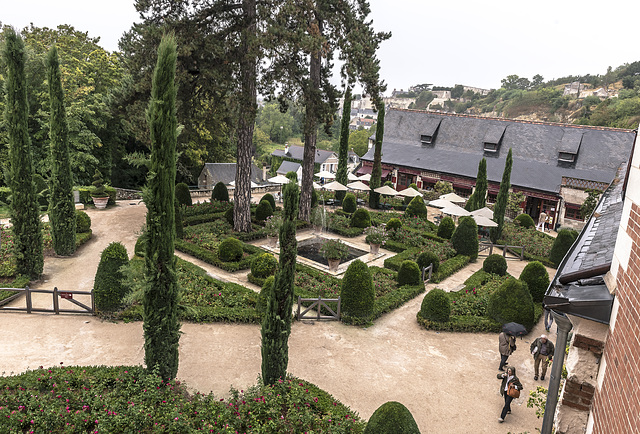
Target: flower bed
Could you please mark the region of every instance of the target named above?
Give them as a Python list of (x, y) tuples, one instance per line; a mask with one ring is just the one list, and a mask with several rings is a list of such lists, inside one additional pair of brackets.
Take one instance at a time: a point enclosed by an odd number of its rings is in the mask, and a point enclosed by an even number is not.
[(243, 256), (238, 262), (224, 262), (218, 257), (217, 250), (217, 242), (213, 242), (211, 237), (202, 236), (196, 240), (199, 244), (183, 240), (175, 240), (175, 248), (180, 251), (195, 257), (217, 267), (229, 272), (234, 272), (240, 270), (249, 269), (255, 257), (264, 252), (261, 248), (251, 245), (243, 243)]
[[(441, 262), (443, 262), (454, 257), (455, 255), (455, 251), (452, 247), (450, 242), (441, 243), (433, 241), (425, 241), (425, 245), (422, 247), (416, 247), (407, 249), (390, 258), (386, 259), (384, 262), (384, 267), (392, 270), (398, 271), (403, 261), (408, 260), (416, 261), (417, 257), (424, 251), (431, 251), (438, 256)], [(389, 249), (390, 241), (387, 241), (386, 248)]]
[(291, 377), (272, 386), (255, 386), (245, 392), (232, 389), (228, 400), (218, 398), (211, 394), (190, 393), (185, 386), (173, 380), (166, 383), (140, 366), (96, 367), (61, 367), (41, 368), (15, 376), (0, 377), (0, 419), (5, 432), (193, 432), (200, 431), (221, 433), (254, 432), (347, 432), (362, 433), (365, 425), (354, 412), (311, 383)]
[(548, 258), (552, 246), (554, 242), (554, 238), (545, 233), (538, 231), (533, 227), (528, 229), (506, 222), (502, 234), (502, 238), (498, 243), (525, 247), (525, 253), (537, 257)]
[(213, 200), (212, 201), (193, 204), (192, 206), (184, 206), (184, 218), (198, 215), (203, 215), (219, 213), (223, 213), (229, 209), (232, 205), (230, 202)]

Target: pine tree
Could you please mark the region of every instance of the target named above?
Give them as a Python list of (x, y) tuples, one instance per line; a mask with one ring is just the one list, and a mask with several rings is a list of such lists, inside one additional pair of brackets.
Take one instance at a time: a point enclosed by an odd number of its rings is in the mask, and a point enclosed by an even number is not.
[(146, 222), (147, 228), (147, 239), (145, 255), (146, 277), (143, 300), (144, 314), (145, 362), (149, 370), (157, 370), (159, 375), (166, 380), (176, 377), (178, 366), (178, 348), (180, 324), (178, 318), (178, 289), (174, 251), (175, 233), (175, 192), (177, 131), (175, 74), (176, 68), (176, 43), (173, 36), (164, 36), (158, 48), (158, 59), (153, 78), (151, 98), (147, 112), (151, 141), (151, 165), (150, 174), (145, 194), (145, 202), (148, 209)]
[(379, 201), (380, 195), (372, 190), (380, 187), (381, 181), (381, 170), (382, 146), (384, 131), (384, 124), (385, 108), (383, 103), (378, 106), (378, 114), (376, 128), (376, 133), (374, 155), (373, 167), (369, 184), (371, 190), (369, 198), (369, 207), (376, 210), (379, 206)]
[(51, 167), (49, 217), (51, 224), (51, 231), (53, 248), (56, 254), (66, 256), (73, 254), (76, 249), (75, 237), (76, 229), (76, 217), (72, 191), (73, 187), (73, 181), (70, 164), (68, 140), (68, 128), (59, 64), (57, 47), (55, 45), (50, 49), (47, 59), (47, 66), (50, 101), (50, 125), (51, 157), (52, 169)]
[(291, 330), (291, 324), (293, 301), (294, 278), (296, 265), (297, 250), (296, 229), (296, 221), (298, 217), (299, 191), (296, 183), (289, 183), (284, 188), (284, 202), (283, 221), (280, 231), (280, 250), (279, 267), (272, 290), (268, 296), (267, 310), (262, 323), (261, 333), (262, 337), (262, 377), (265, 385), (273, 384), (280, 378), (285, 379), (288, 362), (288, 340)]
[[(348, 85), (345, 92), (343, 107), (341, 122), (340, 141), (339, 145), (338, 166), (336, 176), (336, 181), (344, 185), (348, 183), (347, 167), (348, 163), (349, 128), (351, 111), (351, 90)], [(345, 191), (336, 191), (336, 198), (341, 201), (345, 195)]]
[(490, 229), (490, 237), (493, 243), (495, 243), (500, 239), (504, 224), (504, 219), (509, 196), (510, 182), (510, 177), (513, 163), (512, 158), (512, 150), (509, 149), (504, 168), (503, 175), (494, 209), (494, 221), (499, 225)]
[(44, 261), (42, 235), (39, 212), (35, 188), (33, 181), (34, 172), (32, 162), (32, 156), (31, 141), (28, 132), (28, 108), (25, 69), (26, 57), (25, 45), (21, 37), (13, 29), (9, 28), (5, 31), (4, 60), (7, 66), (7, 73), (5, 85), (6, 97), (5, 124), (8, 131), (9, 145), (9, 154), (11, 166), (9, 183), (12, 194), (11, 209), (10, 213), (14, 236), (14, 252), (16, 259), (16, 270), (18, 274), (25, 275), (35, 279), (39, 277), (42, 273)]

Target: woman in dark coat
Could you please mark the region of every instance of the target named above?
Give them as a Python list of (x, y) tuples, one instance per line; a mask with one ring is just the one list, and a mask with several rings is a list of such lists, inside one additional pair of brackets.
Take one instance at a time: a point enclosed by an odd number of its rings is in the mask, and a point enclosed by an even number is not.
[(517, 390), (521, 391), (523, 387), (520, 381), (516, 375), (516, 371), (515, 367), (509, 366), (505, 373), (501, 373), (497, 375), (497, 379), (502, 379), (500, 390), (501, 395), (504, 397), (505, 403), (500, 416), (498, 420), (502, 423), (506, 417), (507, 413), (511, 413), (511, 403), (514, 398), (510, 397), (507, 392), (508, 388), (510, 384), (514, 384)]

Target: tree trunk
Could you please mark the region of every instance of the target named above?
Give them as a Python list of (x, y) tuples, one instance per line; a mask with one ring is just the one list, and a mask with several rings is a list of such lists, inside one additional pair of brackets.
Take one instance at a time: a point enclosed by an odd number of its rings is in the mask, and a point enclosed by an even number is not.
[(251, 159), (253, 135), (256, 113), (256, 82), (257, 78), (256, 67), (256, 0), (243, 0), (242, 5), (247, 24), (241, 35), (241, 44), (244, 55), (240, 61), (241, 77), (241, 87), (236, 170), (234, 196), (234, 230), (238, 232), (251, 232), (251, 214), (250, 210), (251, 190), (250, 186), (251, 180)]

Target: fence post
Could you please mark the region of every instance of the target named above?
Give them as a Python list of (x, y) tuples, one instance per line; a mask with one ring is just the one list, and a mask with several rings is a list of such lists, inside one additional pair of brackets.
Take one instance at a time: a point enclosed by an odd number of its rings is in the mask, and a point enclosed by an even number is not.
[(524, 256), (525, 246), (521, 246), (521, 250), (520, 259), (521, 261), (524, 260)]
[(59, 307), (58, 288), (56, 287), (54, 287), (53, 292), (53, 302), (54, 310), (55, 314), (59, 314)]
[(433, 265), (434, 264), (430, 264), (429, 269), (429, 276), (428, 278), (430, 283), (432, 277)]
[(298, 300), (297, 315), (297, 319), (300, 320), (300, 314), (301, 300), (301, 296), (298, 296)]
[(503, 250), (503, 256), (506, 260), (506, 255), (508, 247), (507, 245), (504, 245)]
[(317, 308), (317, 318), (318, 322), (320, 320), (321, 302), (321, 297), (318, 297)]
[(26, 301), (26, 305), (27, 313), (32, 313), (32, 302), (30, 289), (28, 285), (26, 285), (25, 288)]
[(490, 255), (491, 255), (493, 251), (493, 242), (490, 242), (489, 256)]
[(337, 310), (338, 320), (340, 320), (341, 314), (341, 298), (339, 295), (338, 300)]

